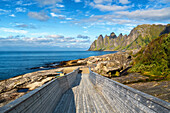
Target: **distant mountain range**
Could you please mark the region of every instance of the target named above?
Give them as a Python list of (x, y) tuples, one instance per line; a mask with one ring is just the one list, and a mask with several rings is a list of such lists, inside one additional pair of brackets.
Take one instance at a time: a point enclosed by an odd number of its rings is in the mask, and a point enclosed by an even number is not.
[(170, 24), (166, 25), (156, 25), (142, 24), (144, 25), (139, 25), (131, 30), (131, 31), (129, 35), (122, 35), (122, 33), (117, 37), (113, 31), (110, 35), (111, 36), (107, 36), (107, 34), (103, 39), (103, 37), (101, 34), (98, 38), (98, 39), (93, 42), (88, 50), (91, 51), (99, 51), (116, 50), (124, 50), (139, 49), (149, 44), (152, 40), (156, 38), (162, 34), (169, 32), (170, 29), (169, 28)]

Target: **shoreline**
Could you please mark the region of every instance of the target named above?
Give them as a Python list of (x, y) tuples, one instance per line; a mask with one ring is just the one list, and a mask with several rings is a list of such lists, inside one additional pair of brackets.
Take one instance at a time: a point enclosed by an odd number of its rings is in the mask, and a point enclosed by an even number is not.
[[(119, 82), (137, 89), (154, 96), (152, 89), (153, 86), (161, 90), (159, 91), (163, 92), (161, 88), (170, 87), (170, 85), (168, 85), (170, 81), (165, 82), (165, 84), (161, 81), (163, 85), (154, 85), (158, 83), (155, 81), (149, 81), (148, 82), (149, 78), (140, 74), (133, 73), (129, 73), (126, 71), (130, 68), (132, 59), (131, 55), (130, 54), (132, 54), (129, 50), (129, 53), (127, 52), (119, 52), (108, 54), (97, 56), (92, 56), (82, 59), (71, 60), (65, 61), (61, 61), (57, 68), (54, 69), (42, 70), (37, 71), (20, 75), (1, 81), (0, 82), (0, 107), (12, 101), (29, 92), (39, 87), (55, 78), (57, 78), (59, 74), (59, 73), (56, 72), (61, 72), (64, 74), (66, 74), (73, 71), (75, 68), (80, 67), (82, 68), (87, 66), (91, 68), (91, 70), (99, 74)], [(17, 92), (18, 89), (21, 89), (28, 88), (28, 92)], [(148, 87), (149, 85), (148, 92), (145, 92), (146, 87), (144, 88), (143, 89), (143, 85), (140, 84), (146, 84)], [(163, 99), (170, 101), (166, 95), (160, 98)], [(157, 96), (156, 94), (156, 98), (160, 96), (160, 94)], [(164, 93), (166, 94), (168, 91)], [(55, 63), (53, 62), (54, 63), (49, 63), (51, 64)]]
[[(45, 70), (41, 70), (29, 73), (22, 75), (17, 76), (12, 78), (1, 81), (0, 82), (0, 107), (1, 107), (18, 98), (22, 96), (39, 87), (54, 79), (59, 77), (60, 75), (63, 76), (63, 73), (66, 74), (71, 72), (77, 68), (83, 66), (71, 66), (69, 67), (61, 67), (61, 68)], [(61, 74), (56, 72), (62, 72)]]
[[(1, 81), (9, 79), (15, 77), (20, 76), (25, 74), (34, 72), (42, 70), (46, 70), (58, 68), (63, 67), (63, 66), (59, 64), (62, 62), (67, 62), (73, 60), (76, 60), (85, 59), (91, 56), (86, 55), (88, 56), (84, 56), (86, 57), (81, 58), (83, 56), (80, 56), (80, 58), (76, 58), (76, 56), (74, 59), (74, 56), (72, 60), (72, 58), (66, 59), (61, 59), (61, 62), (60, 59), (57, 59), (57, 61), (52, 61), (48, 62), (48, 60), (45, 64), (44, 62), (37, 66), (33, 65), (28, 67), (24, 67), (22, 70), (24, 71), (20, 71), (18, 74), (17, 70), (15, 74), (15, 72), (13, 73), (5, 73), (5, 75), (2, 74), (4, 73), (1, 74), (2, 76), (0, 80)], [(105, 52), (107, 53), (101, 53), (101, 55), (105, 54), (103, 55), (109, 54), (116, 53), (116, 50), (115, 52), (113, 51), (107, 51), (112, 53), (109, 53)], [(95, 56), (99, 56), (98, 53), (96, 54), (90, 54), (88, 55)], [(9, 52), (14, 52), (12, 51), (11, 51)], [(18, 51), (16, 52), (21, 52), (19, 51)], [(18, 70), (20, 70), (19, 67)], [(10, 72), (10, 71), (8, 68), (9, 72)]]
[[(73, 60), (62, 61), (57, 65), (56, 65), (51, 68), (50, 65), (52, 64), (56, 64), (56, 62), (49, 63), (47, 64), (49, 69), (42, 69), (31, 72), (26, 73), (24, 74), (13, 76), (13, 77), (2, 80), (0, 80), (0, 107), (1, 107), (6, 104), (24, 95), (50, 81), (58, 76), (59, 74), (55, 72), (61, 72), (64, 74), (66, 74), (73, 71), (74, 69), (78, 67), (87, 66), (88, 59), (98, 57), (105, 56), (117, 53), (115, 52), (116, 53), (111, 53), (103, 55), (97, 56), (92, 56), (85, 58), (81, 59), (77, 59)], [(23, 93), (21, 90), (21, 92), (17, 91), (21, 89), (22, 91), (23, 89)], [(25, 91), (27, 92), (24, 92), (25, 88), (26, 89), (29, 89)], [(42, 66), (41, 67), (37, 67), (37, 68), (41, 68)]]
[[(9, 79), (19, 77), (17, 76), (22, 76), (29, 73), (34, 73), (35, 72), (49, 70), (61, 68), (68, 67), (70, 66), (64, 66), (60, 63), (63, 63), (71, 61), (80, 60), (84, 60), (82, 59), (75, 59), (73, 60), (69, 60), (57, 62), (48, 63), (41, 66), (37, 67), (28, 68), (28, 70), (33, 70), (35, 71), (25, 73), (23, 74), (16, 75), (10, 78), (5, 79), (1, 80), (0, 79), (0, 83), (1, 81), (5, 81)], [(50, 66), (54, 64), (57, 64), (53, 66)], [(85, 57), (84, 59), (86, 59)]]

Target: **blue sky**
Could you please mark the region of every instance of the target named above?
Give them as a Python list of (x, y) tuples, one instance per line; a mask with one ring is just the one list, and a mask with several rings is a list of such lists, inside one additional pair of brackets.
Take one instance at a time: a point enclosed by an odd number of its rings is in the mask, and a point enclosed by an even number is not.
[(101, 34), (103, 34), (103, 36), (108, 35), (112, 32), (115, 32), (118, 36), (120, 32), (124, 34), (129, 34), (130, 30), (136, 26), (140, 24), (165, 24), (170, 23), (170, 0), (0, 0), (0, 51), (5, 50), (87, 50), (92, 42)]

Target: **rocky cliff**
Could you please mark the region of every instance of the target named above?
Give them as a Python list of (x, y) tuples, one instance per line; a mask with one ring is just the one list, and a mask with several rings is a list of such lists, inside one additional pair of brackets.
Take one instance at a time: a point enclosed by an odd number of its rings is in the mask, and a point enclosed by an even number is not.
[(89, 51), (94, 51), (111, 50), (125, 50), (136, 49), (140, 49), (140, 48), (145, 46), (151, 42), (151, 40), (156, 38), (163, 33), (168, 31), (170, 29), (165, 27), (169, 25), (156, 25), (142, 24), (144, 25), (139, 25), (131, 30), (131, 31), (129, 35), (122, 35), (122, 33), (120, 33), (118, 37), (117, 37), (113, 31), (110, 35), (110, 36), (105, 35), (104, 39), (102, 35), (99, 36), (97, 40), (94, 41), (91, 45), (89, 49)]

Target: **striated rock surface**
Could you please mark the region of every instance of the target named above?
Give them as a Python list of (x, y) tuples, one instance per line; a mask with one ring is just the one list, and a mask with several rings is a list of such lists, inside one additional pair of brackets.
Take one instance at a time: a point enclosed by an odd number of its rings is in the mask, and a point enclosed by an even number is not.
[(119, 52), (112, 54), (105, 55), (99, 56), (93, 56), (85, 59), (86, 62), (87, 60), (87, 65), (90, 66), (93, 71), (107, 77), (120, 76), (121, 72), (122, 74), (124, 70), (130, 67), (130, 62), (131, 64), (132, 59), (131, 55), (128, 53), (132, 52), (133, 54), (133, 51), (128, 51), (130, 52)]
[(101, 35), (100, 35), (97, 40), (94, 41), (89, 50), (102, 50), (102, 48), (104, 44), (103, 36)]
[[(18, 76), (4, 80), (0, 81), (0, 107), (18, 98), (32, 90), (36, 89), (36, 88), (41, 86), (46, 83), (59, 76), (61, 74), (57, 72), (67, 73), (71, 72), (77, 68), (77, 66), (72, 66), (74, 67), (65, 67), (56, 69), (46, 70), (38, 71)], [(22, 91), (20, 92), (17, 91), (20, 89), (22, 89)]]
[(128, 36), (126, 35), (122, 35), (122, 33), (117, 37), (113, 31), (110, 35), (110, 36), (105, 35), (104, 40), (102, 35), (99, 36), (98, 39), (93, 42), (89, 49), (89, 51), (109, 50), (127, 50), (136, 49), (140, 49), (140, 48), (145, 46), (151, 42), (151, 40), (156, 38), (160, 35), (169, 31), (168, 25), (156, 25), (142, 24), (144, 25), (139, 25), (131, 30), (130, 34)]

